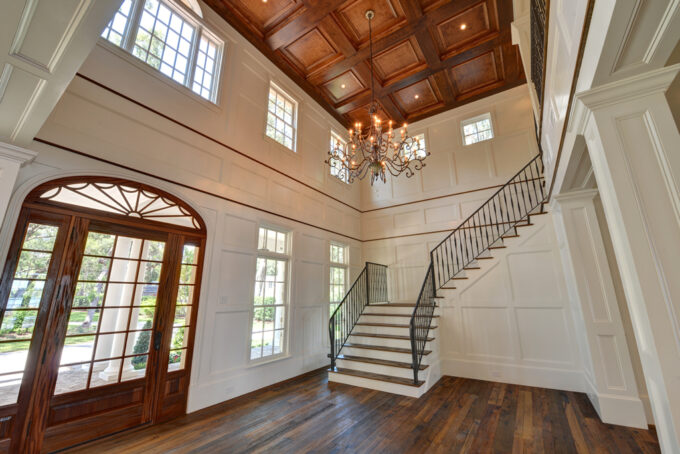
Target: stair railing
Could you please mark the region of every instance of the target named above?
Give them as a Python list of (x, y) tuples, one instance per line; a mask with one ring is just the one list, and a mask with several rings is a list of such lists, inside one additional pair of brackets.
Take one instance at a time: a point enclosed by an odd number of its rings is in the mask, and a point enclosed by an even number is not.
[(334, 369), (337, 357), (366, 306), (375, 303), (387, 302), (387, 266), (370, 262), (366, 262), (365, 266), (347, 293), (330, 318), (329, 323), (330, 352), (331, 368)]
[(413, 359), (414, 383), (418, 381), (418, 374), (434, 312), (436, 292), (451, 279), (461, 272), (518, 224), (524, 221), (528, 222), (530, 213), (540, 206), (546, 197), (543, 178), (543, 165), (540, 153), (527, 164), (473, 213), (437, 245), (430, 253), (431, 261), (410, 321), (410, 333)]

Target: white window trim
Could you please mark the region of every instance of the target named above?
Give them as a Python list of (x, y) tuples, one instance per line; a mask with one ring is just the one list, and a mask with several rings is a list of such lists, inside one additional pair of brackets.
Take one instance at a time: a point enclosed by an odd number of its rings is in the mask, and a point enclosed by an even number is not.
[[(300, 156), (297, 152), (299, 127), (300, 102), (290, 94), (290, 90), (283, 88), (283, 85), (272, 79), (270, 79), (268, 89), (266, 90), (264, 123), (263, 130), (263, 137), (267, 140), (292, 153), (296, 156)], [(268, 106), (269, 98), (269, 91), (273, 87), (294, 105), (293, 126), (294, 131), (293, 138), (293, 148), (289, 148), (267, 134), (267, 123), (269, 112)]]
[[(247, 347), (247, 351), (248, 367), (252, 367), (289, 358), (293, 355), (289, 351), (290, 339), (290, 306), (292, 279), (292, 264), (293, 260), (292, 253), (292, 231), (288, 229), (269, 224), (261, 223), (257, 229), (257, 238), (255, 260), (255, 267), (253, 271), (253, 277), (255, 277), (257, 272), (257, 258), (268, 258), (286, 261), (286, 285), (285, 294), (286, 298), (284, 324), (284, 340), (281, 353), (265, 356), (259, 358), (251, 359), (252, 328), (254, 320), (254, 313), (256, 308), (254, 304), (254, 297), (255, 279), (253, 278), (251, 287), (252, 289), (249, 313), (249, 325)], [(259, 232), (261, 228), (287, 234), (286, 253), (279, 253), (259, 248)]]
[[(491, 111), (483, 114), (460, 121), (460, 129), (462, 145), (465, 146), (471, 146), (479, 144), (484, 142), (488, 142), (494, 140), (496, 136), (494, 130), (494, 120)], [(464, 126), (475, 123), (484, 119), (488, 119), (490, 123), (490, 129), (492, 136), (490, 139), (486, 139), (482, 141), (470, 144), (466, 144), (465, 137)]]
[[(117, 45), (100, 36), (99, 37), (98, 44), (120, 56), (172, 87), (177, 89), (181, 92), (213, 107), (218, 106), (221, 92), (220, 88), (221, 82), (223, 58), (226, 46), (225, 41), (212, 31), (202, 18), (193, 11), (189, 11), (184, 5), (179, 4), (172, 0), (159, 0), (190, 24), (195, 27), (196, 35), (189, 57), (186, 84), (182, 84), (153, 67), (144, 61), (136, 57), (132, 52), (135, 36), (132, 30), (138, 29), (144, 5), (145, 0), (133, 0), (130, 13), (121, 44)], [(213, 77), (214, 86), (210, 99), (204, 97), (192, 90), (198, 46), (200, 45), (200, 38), (204, 34), (218, 46), (214, 65), (215, 71)]]
[[(328, 142), (330, 147), (331, 140), (335, 137), (346, 145), (348, 144), (348, 140), (343, 137), (343, 135), (337, 132), (333, 129), (330, 129), (330, 133)], [(349, 185), (349, 175), (345, 172), (345, 180), (331, 173), (331, 169), (330, 165), (329, 167), (328, 175), (334, 180), (344, 183), (345, 185)], [(341, 243), (336, 243), (339, 244)]]

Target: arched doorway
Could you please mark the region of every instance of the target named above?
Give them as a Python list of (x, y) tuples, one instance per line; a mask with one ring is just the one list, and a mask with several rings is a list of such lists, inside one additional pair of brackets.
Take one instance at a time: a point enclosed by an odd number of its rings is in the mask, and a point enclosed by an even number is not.
[(0, 451), (25, 452), (51, 451), (142, 424), (152, 423), (185, 413), (206, 232), (202, 219), (190, 206), (170, 194), (134, 181), (105, 177), (73, 177), (48, 182), (34, 189), (24, 201), (0, 283)]

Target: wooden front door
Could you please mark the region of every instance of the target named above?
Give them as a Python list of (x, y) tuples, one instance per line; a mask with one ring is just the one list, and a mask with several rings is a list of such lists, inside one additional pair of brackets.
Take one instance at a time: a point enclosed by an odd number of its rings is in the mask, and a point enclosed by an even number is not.
[(179, 230), (85, 212), (71, 213), (56, 207), (37, 207), (26, 203), (19, 220), (0, 286), (0, 452), (49, 452), (122, 430), (181, 414), (185, 411), (195, 318), (203, 237)]

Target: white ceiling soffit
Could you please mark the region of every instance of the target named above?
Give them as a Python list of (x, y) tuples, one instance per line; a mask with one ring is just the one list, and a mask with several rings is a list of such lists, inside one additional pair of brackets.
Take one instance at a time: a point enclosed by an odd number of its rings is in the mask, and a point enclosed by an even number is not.
[(12, 0), (0, 2), (0, 141), (22, 145), (30, 143), (47, 118), (81, 65), (96, 44), (99, 35), (123, 0)]

